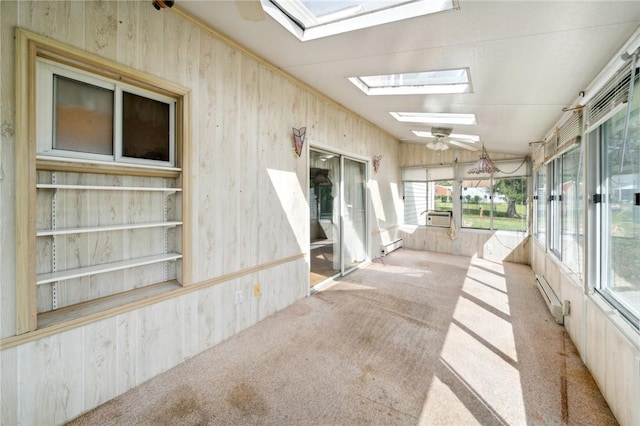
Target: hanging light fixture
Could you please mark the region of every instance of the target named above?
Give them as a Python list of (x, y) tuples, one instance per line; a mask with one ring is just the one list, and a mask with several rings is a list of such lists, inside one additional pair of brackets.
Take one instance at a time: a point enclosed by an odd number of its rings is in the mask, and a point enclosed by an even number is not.
[(435, 141), (431, 141), (426, 144), (426, 148), (436, 151), (443, 151), (449, 149), (449, 146), (441, 140), (439, 140), (441, 139), (437, 137)]
[(478, 159), (472, 168), (468, 170), (468, 174), (490, 174), (500, 170), (498, 168), (489, 157), (485, 149), (483, 143), (482, 147), (482, 151)]

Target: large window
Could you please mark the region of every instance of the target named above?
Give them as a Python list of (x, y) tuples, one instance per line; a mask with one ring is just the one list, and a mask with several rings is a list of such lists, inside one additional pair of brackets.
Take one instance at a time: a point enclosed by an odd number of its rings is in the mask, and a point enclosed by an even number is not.
[(409, 168), (403, 170), (403, 180), (404, 202), (405, 207), (404, 214), (404, 223), (414, 225), (427, 225), (427, 212), (432, 211), (439, 211), (452, 212), (454, 204), (453, 192), (454, 170), (452, 166), (442, 166), (444, 167), (418, 168)]
[(584, 217), (583, 196), (584, 190), (583, 186), (582, 147), (578, 145), (551, 161), (549, 165), (551, 172), (550, 219), (550, 249), (574, 273), (581, 275), (584, 262)]
[[(595, 232), (592, 234), (594, 250), (590, 253), (599, 268), (591, 268), (593, 278), (591, 284), (636, 327), (640, 328), (640, 276), (638, 272), (638, 259), (640, 259), (640, 87), (637, 71), (635, 77), (635, 89), (627, 96), (632, 102), (611, 102), (606, 107), (612, 111), (602, 119), (598, 120), (601, 124), (590, 129), (588, 136), (590, 164), (594, 168), (595, 178), (590, 180), (590, 202)], [(612, 82), (616, 92), (626, 93), (630, 84), (630, 68), (620, 75)], [(603, 108), (603, 100), (595, 99), (589, 111), (594, 115)], [(603, 98), (612, 92), (611, 85), (608, 91), (604, 91)]]
[(528, 186), (527, 165), (525, 161), (517, 160), (497, 163), (500, 170), (490, 175), (472, 175), (466, 171), (471, 167), (467, 165), (461, 165), (459, 185), (461, 197), (461, 227), (468, 228), (526, 232), (528, 228), (528, 209), (526, 203), (528, 196)]
[(527, 201), (528, 197), (528, 181), (526, 160), (512, 160), (501, 163), (502, 169), (494, 174), (480, 176), (468, 174), (466, 170), (472, 165), (460, 165), (458, 172), (461, 178), (456, 179), (454, 166), (439, 166), (426, 168), (409, 168), (403, 170), (403, 181), (405, 208), (405, 224), (422, 225), (427, 224), (426, 215), (428, 211), (451, 212), (457, 226), (464, 228), (526, 232), (528, 219)]

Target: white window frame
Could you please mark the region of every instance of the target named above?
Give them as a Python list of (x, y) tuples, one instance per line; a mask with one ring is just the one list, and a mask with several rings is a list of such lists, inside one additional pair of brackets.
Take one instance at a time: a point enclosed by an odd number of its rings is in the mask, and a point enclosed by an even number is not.
[[(176, 99), (88, 72), (46, 59), (40, 58), (36, 61), (36, 113), (37, 121), (36, 138), (37, 156), (63, 157), (84, 160), (88, 162), (109, 162), (162, 167), (174, 167), (176, 163)], [(54, 91), (53, 80), (54, 74), (77, 81), (113, 91), (114, 95), (113, 128), (113, 155), (108, 155), (86, 152), (64, 150), (53, 147), (53, 124), (54, 116), (53, 95)], [(167, 104), (169, 108), (169, 161), (165, 161), (123, 156), (122, 122), (123, 92), (129, 93)]]

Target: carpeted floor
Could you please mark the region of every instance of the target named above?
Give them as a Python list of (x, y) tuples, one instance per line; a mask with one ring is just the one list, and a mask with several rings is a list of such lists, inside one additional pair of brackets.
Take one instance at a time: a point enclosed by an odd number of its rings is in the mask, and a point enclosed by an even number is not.
[(249, 424), (272, 425), (363, 424), (498, 425), (613, 425), (615, 420), (561, 325), (555, 324), (534, 285), (532, 270), (524, 265), (494, 263), (476, 259), (401, 249), (364, 269), (356, 271), (329, 288), (296, 303), (239, 334), (75, 420), (75, 425), (138, 425)]

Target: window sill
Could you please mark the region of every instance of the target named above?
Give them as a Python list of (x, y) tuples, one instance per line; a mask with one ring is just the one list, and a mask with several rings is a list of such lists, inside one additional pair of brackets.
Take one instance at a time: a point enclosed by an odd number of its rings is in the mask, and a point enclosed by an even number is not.
[(640, 351), (640, 330), (631, 325), (628, 320), (621, 315), (620, 312), (607, 302), (599, 293), (590, 291), (587, 296), (587, 299), (592, 302), (595, 307), (602, 313), (604, 317), (610, 321), (613, 326), (624, 336), (637, 351)]
[(178, 178), (182, 172), (181, 168), (164, 167), (134, 164), (118, 163), (80, 159), (67, 158), (52, 156), (36, 155), (36, 170), (59, 171), (85, 173), (116, 174), (119, 175), (142, 176), (155, 177)]
[(90, 317), (97, 314), (122, 308), (128, 305), (161, 295), (172, 291), (181, 288), (180, 284), (176, 281), (169, 281), (118, 294), (105, 297), (44, 313), (38, 315), (38, 330), (49, 327)]

